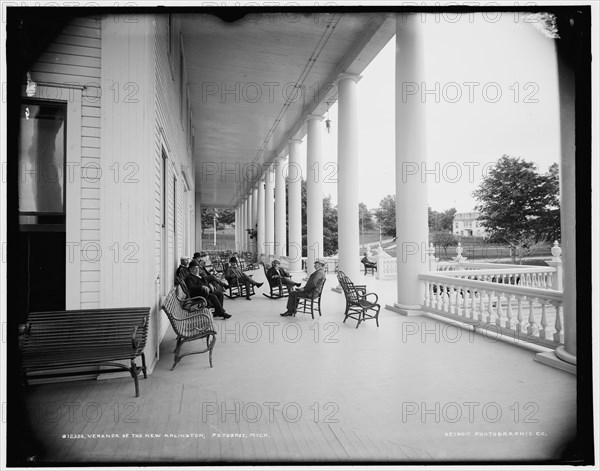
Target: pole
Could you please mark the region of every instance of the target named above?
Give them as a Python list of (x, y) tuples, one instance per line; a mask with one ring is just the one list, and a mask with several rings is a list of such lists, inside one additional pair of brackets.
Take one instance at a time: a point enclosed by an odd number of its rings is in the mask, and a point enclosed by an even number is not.
[(216, 248), (217, 242), (216, 244), (217, 230), (217, 212), (218, 211), (214, 210), (213, 220), (214, 230), (213, 245), (215, 246), (215, 250)]

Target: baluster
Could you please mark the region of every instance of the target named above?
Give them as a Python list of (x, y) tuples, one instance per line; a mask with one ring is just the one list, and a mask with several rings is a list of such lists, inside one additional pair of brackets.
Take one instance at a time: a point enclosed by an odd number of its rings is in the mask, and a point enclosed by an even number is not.
[(554, 301), (550, 303), (555, 307), (555, 332), (553, 338), (556, 343), (563, 343), (562, 337), (563, 333), (562, 320), (560, 314), (561, 306), (559, 302)]
[(527, 334), (531, 336), (535, 334), (536, 324), (534, 314), (534, 306), (533, 306), (535, 298), (531, 297), (530, 299), (529, 297), (529, 313), (527, 330)]
[(539, 333), (539, 337), (542, 339), (546, 339), (547, 326), (546, 311), (546, 302), (545, 300), (541, 300), (542, 309), (541, 320), (540, 325), (541, 323), (541, 329)]
[(441, 309), (442, 308), (442, 304), (441, 289), (442, 289), (441, 284), (438, 283), (436, 286), (437, 286), (436, 299), (436, 305), (437, 309)]
[(505, 323), (506, 328), (511, 329), (512, 329), (512, 325), (511, 324), (513, 315), (512, 308), (512, 301), (514, 297), (513, 295), (508, 295), (506, 296), (507, 302), (507, 306), (506, 315), (507, 319)]
[(466, 319), (467, 318), (471, 319), (473, 318), (473, 314), (469, 307), (470, 295), (469, 291), (467, 288), (463, 288), (462, 296), (463, 296), (464, 315)]
[(448, 286), (444, 286), (444, 291), (442, 295), (443, 303), (443, 311), (446, 312), (450, 312), (450, 298), (448, 290)]
[(455, 291), (455, 285), (451, 284), (448, 288), (449, 311), (449, 312), (455, 314), (456, 314), (457, 306), (457, 301)]
[(480, 299), (479, 305), (478, 320), (483, 323), (484, 309), (484, 299), (486, 291), (482, 290), (479, 296), (479, 301)]
[(518, 296), (516, 297), (517, 301), (517, 319), (518, 325), (516, 326), (516, 330), (518, 334), (522, 333), (523, 331), (523, 318), (522, 307), (522, 303), (524, 299), (524, 296)]
[(492, 323), (493, 311), (493, 296), (495, 295), (495, 291), (491, 291), (489, 296), (488, 299), (489, 299), (487, 313), (488, 311), (487, 321), (486, 319), (486, 324), (490, 324)]
[(506, 297), (505, 293), (501, 292), (499, 294), (498, 292), (497, 303), (496, 317), (495, 324), (499, 327), (501, 327), (501, 318), (503, 317), (502, 302), (502, 296)]

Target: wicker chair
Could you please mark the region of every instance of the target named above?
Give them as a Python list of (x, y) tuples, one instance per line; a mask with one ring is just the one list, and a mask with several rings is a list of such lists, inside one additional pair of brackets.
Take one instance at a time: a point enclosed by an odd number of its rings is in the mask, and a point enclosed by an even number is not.
[[(369, 319), (375, 319), (378, 327), (379, 327), (378, 319), (380, 306), (377, 302), (379, 297), (374, 293), (367, 293), (365, 285), (354, 285), (350, 279), (340, 270), (337, 276), (344, 293), (346, 301), (346, 306), (344, 324), (348, 318), (358, 320), (356, 328), (358, 328), (360, 323)], [(376, 297), (372, 302), (366, 299), (370, 296)]]
[[(162, 309), (166, 314), (177, 337), (174, 353), (174, 361), (171, 372), (182, 358), (189, 355), (209, 352), (209, 364), (212, 369), (212, 352), (216, 339), (216, 331), (213, 324), (212, 314), (210, 310), (204, 306), (198, 309), (188, 311), (183, 308), (180, 301), (177, 296), (177, 287), (173, 287), (163, 302)], [(184, 343), (202, 339), (206, 339), (206, 348), (180, 354), (181, 348)]]

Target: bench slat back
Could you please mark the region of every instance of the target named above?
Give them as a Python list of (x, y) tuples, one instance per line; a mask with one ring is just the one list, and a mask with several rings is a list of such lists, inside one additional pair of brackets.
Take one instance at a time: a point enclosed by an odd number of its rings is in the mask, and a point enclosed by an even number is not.
[[(177, 297), (177, 288), (172, 288), (164, 300), (162, 307), (168, 318), (174, 331), (178, 336), (187, 337), (198, 333), (198, 329), (215, 331), (212, 322), (212, 312), (207, 308), (203, 308), (199, 310), (189, 311), (184, 310), (181, 305), (181, 301)], [(204, 318), (194, 319), (187, 322), (187, 318), (199, 313), (203, 313), (207, 315), (208, 319)]]
[(150, 307), (136, 308), (98, 309), (59, 311), (33, 312), (28, 315), (27, 322), (27, 329), (20, 339), (21, 350), (24, 354), (48, 351), (60, 351), (65, 352), (79, 350), (83, 347), (106, 349), (130, 349), (134, 351), (131, 340), (135, 340), (137, 346), (135, 351), (141, 353), (145, 345), (148, 333)]

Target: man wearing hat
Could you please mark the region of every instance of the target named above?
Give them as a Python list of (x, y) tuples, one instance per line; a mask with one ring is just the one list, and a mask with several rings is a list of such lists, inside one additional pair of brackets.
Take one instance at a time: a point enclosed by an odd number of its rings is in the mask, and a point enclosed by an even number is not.
[(218, 293), (221, 293), (221, 297), (224, 291), (229, 288), (229, 285), (222, 280), (216, 276), (212, 263), (209, 265), (206, 261), (210, 262), (210, 256), (205, 252), (200, 253), (196, 252), (194, 255), (193, 260), (198, 264), (200, 276), (201, 276), (210, 284), (212, 289)]
[(279, 260), (276, 259), (272, 261), (272, 267), (267, 270), (266, 275), (270, 285), (273, 286), (278, 286), (279, 280), (283, 284), (287, 286), (289, 292), (291, 292), (295, 286), (299, 286), (302, 284), (294, 282), (291, 278), (291, 275), (282, 267), (280, 266), (281, 264)]
[(227, 280), (229, 284), (234, 284), (236, 279), (238, 280), (238, 283), (245, 285), (246, 300), (251, 300), (250, 294), (251, 292), (251, 286), (255, 286), (259, 288), (264, 284), (261, 282), (257, 282), (249, 276), (242, 272), (237, 263), (237, 259), (232, 256), (229, 260), (229, 264), (227, 264), (224, 271), (224, 275)]
[(305, 286), (301, 289), (294, 291), (290, 291), (286, 307), (287, 311), (279, 315), (283, 316), (292, 316), (296, 313), (298, 298), (303, 297), (308, 298), (312, 296), (320, 280), (326, 278), (324, 267), (326, 266), (326, 262), (320, 258), (314, 261), (315, 267), (315, 271), (310, 276)]
[(215, 310), (214, 317), (222, 317), (226, 319), (232, 316), (227, 314), (223, 306), (223, 293), (217, 292), (212, 288), (209, 282), (200, 275), (200, 268), (197, 262), (193, 261), (189, 264), (190, 275), (184, 280), (188, 289), (190, 297), (202, 296), (206, 298), (209, 306)]

